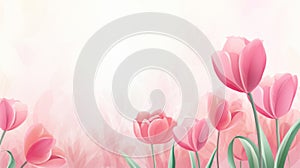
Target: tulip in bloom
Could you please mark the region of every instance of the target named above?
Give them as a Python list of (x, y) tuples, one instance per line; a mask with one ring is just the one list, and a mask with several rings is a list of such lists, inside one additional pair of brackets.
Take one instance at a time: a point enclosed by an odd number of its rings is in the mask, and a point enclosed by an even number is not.
[(27, 116), (27, 106), (19, 101), (15, 100), (10, 100), (3, 98), (4, 99), (0, 99), (0, 128), (5, 131), (8, 131), (13, 129), (17, 127), (23, 123)]
[(209, 127), (207, 121), (204, 119), (200, 120), (194, 119), (196, 120), (190, 119), (185, 119), (182, 124), (181, 126), (178, 126), (173, 129), (174, 138), (178, 145), (187, 150), (193, 151), (196, 152), (200, 150), (206, 143), (208, 139), (209, 133)]
[(33, 126), (27, 131), (25, 138), (24, 150), (27, 163), (40, 167), (60, 167), (62, 166), (67, 162), (63, 153), (59, 148), (55, 147), (55, 140), (41, 124), (37, 124)]
[(208, 98), (212, 100), (208, 102), (210, 102), (211, 110), (209, 110), (209, 118), (213, 126), (219, 131), (223, 130), (228, 129), (234, 126), (242, 119), (244, 115), (242, 111), (241, 113), (241, 100), (238, 100), (231, 103), (229, 103), (225, 100), (217, 97), (216, 96), (212, 96)]
[(134, 131), (135, 134), (138, 139), (145, 143), (152, 144), (160, 144), (165, 143), (171, 140), (173, 136), (172, 135), (172, 130), (175, 125), (176, 127), (176, 122), (171, 118), (166, 116), (164, 112), (161, 110), (157, 110), (151, 114), (148, 112), (141, 112), (139, 113), (134, 121), (133, 127)]
[(290, 74), (278, 74), (265, 84), (262, 84), (253, 91), (253, 99), (254, 97), (256, 107), (259, 113), (269, 118), (274, 119), (278, 119), (283, 116), (289, 112), (295, 96), (297, 90), (298, 84), (297, 76), (295, 74), (294, 76)]
[(223, 50), (218, 52), (214, 54), (212, 59), (214, 68), (217, 75), (220, 80), (228, 87), (232, 89), (240, 92), (249, 93), (258, 85), (262, 77), (266, 64), (266, 54), (261, 40), (256, 39), (252, 41), (248, 41), (247, 39), (239, 37), (228, 37), (228, 38), (224, 46)]

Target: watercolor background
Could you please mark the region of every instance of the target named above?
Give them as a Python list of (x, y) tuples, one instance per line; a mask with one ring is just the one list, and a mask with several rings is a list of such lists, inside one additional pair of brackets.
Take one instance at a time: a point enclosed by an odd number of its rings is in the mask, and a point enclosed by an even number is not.
[[(57, 138), (58, 144), (66, 153), (68, 161), (67, 167), (122, 167), (126, 166), (125, 161), (120, 157), (106, 151), (92, 142), (81, 128), (76, 115), (72, 94), (73, 84), (73, 74), (78, 56), (84, 44), (96, 31), (109, 22), (120, 17), (139, 12), (160, 12), (172, 14), (183, 18), (197, 26), (208, 38), (216, 49), (220, 49), (228, 36), (234, 35), (247, 37), (249, 39), (259, 38), (263, 40), (268, 59), (265, 75), (287, 72), (300, 76), (299, 64), (300, 60), (300, 32), (300, 2), (296, 0), (273, 0), (225, 0), (212, 0), (208, 1), (198, 0), (185, 1), (181, 0), (154, 0), (150, 1), (142, 0), (105, 0), (0, 0), (0, 97), (15, 98), (27, 104), (29, 108), (29, 116), (25, 123), (14, 131), (8, 134), (2, 148), (10, 148), (15, 153), (18, 164), (24, 163), (22, 146), (24, 134), (27, 128), (34, 123), (42, 123)], [(193, 73), (200, 89), (198, 94), (202, 95), (211, 89), (209, 83), (202, 79), (207, 77), (207, 73), (203, 71), (203, 64), (189, 51), (176, 41), (156, 36), (145, 35), (131, 39), (121, 44), (108, 55), (108, 60), (103, 64), (103, 68), (95, 78), (96, 85), (95, 90), (96, 100), (106, 105), (102, 110), (107, 121), (112, 128), (130, 136), (134, 136), (131, 123), (118, 115), (110, 105), (111, 101), (102, 95), (110, 96), (110, 91), (105, 89), (107, 84), (101, 84), (101, 81), (108, 81), (112, 74), (110, 67), (117, 66), (116, 62), (120, 61), (126, 54), (143, 48), (154, 47), (164, 48), (172, 51), (187, 62)], [(129, 96), (133, 104), (141, 110), (149, 108), (149, 92), (155, 88), (161, 88), (167, 96), (166, 113), (176, 118), (180, 108), (180, 88), (165, 74), (149, 71), (139, 76), (133, 81), (130, 91)], [(184, 165), (189, 164), (188, 153), (177, 148), (176, 154), (182, 157), (178, 164)], [(207, 159), (214, 148), (213, 144), (208, 143), (200, 155)], [(158, 156), (159, 164), (164, 167), (168, 159), (168, 152)], [(138, 162), (145, 167), (151, 166), (151, 158), (139, 158)], [(300, 115), (297, 111), (287, 117), (286, 121), (300, 119)], [(300, 93), (298, 93), (292, 109), (300, 109)], [(294, 158), (292, 168), (300, 164), (300, 159)], [(225, 135), (223, 140), (226, 144), (233, 135)], [(224, 153), (221, 162), (226, 168), (227, 160)], [(210, 139), (215, 140), (215, 134)], [(246, 123), (253, 123), (251, 119)], [(114, 141), (114, 137), (107, 137)], [(250, 108), (246, 105), (246, 111)], [(296, 148), (300, 149), (300, 144)]]

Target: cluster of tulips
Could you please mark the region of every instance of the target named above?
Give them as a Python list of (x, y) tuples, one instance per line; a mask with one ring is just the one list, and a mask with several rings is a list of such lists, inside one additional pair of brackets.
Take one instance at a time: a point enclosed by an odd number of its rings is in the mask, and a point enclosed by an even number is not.
[[(277, 74), (261, 83), (266, 64), (266, 53), (262, 41), (258, 39), (252, 41), (239, 37), (229, 37), (226, 42), (222, 50), (212, 55), (212, 63), (216, 74), (221, 82), (229, 88), (240, 93), (245, 93), (251, 105), (256, 128), (256, 133), (255, 138), (235, 135), (228, 147), (228, 162), (231, 167), (236, 167), (234, 157), (247, 158), (250, 168), (280, 168), (284, 167), (288, 152), (300, 126), (300, 122), (296, 122), (293, 126), (288, 129), (284, 137), (280, 136), (279, 119), (290, 111), (297, 90), (298, 84), (297, 76), (288, 73), (284, 74)], [(200, 160), (198, 152), (207, 142), (211, 133), (210, 124), (218, 132), (216, 149), (211, 155), (206, 167), (211, 167), (214, 161), (217, 167), (222, 166), (219, 162), (219, 143), (220, 133), (235, 126), (238, 121), (242, 118), (244, 114), (236, 108), (231, 108), (229, 101), (211, 93), (207, 96), (208, 108), (208, 118), (185, 119), (180, 126), (171, 118), (166, 116), (162, 110), (158, 110), (152, 113), (146, 112), (140, 112), (135, 119), (133, 126), (135, 135), (139, 140), (152, 146), (153, 166), (156, 167), (156, 164), (152, 145), (165, 143), (174, 138), (177, 144), (184, 149), (195, 153), (197, 161), (191, 156), (191, 162), (193, 167), (200, 166)], [(276, 133), (277, 149), (275, 158), (274, 158), (268, 141), (258, 119), (258, 113), (265, 117), (274, 120), (276, 126), (274, 129)], [(174, 144), (170, 152), (169, 168), (175, 167)], [(130, 158), (126, 158), (128, 164), (132, 167), (139, 167), (137, 163)], [(235, 140), (238, 140), (240, 146), (235, 148), (241, 151), (234, 153)]]
[[(27, 131), (24, 140), (24, 155), (26, 160), (22, 163), (21, 168), (26, 167), (26, 165), (30, 165), (36, 167), (60, 167), (66, 164), (66, 159), (64, 155), (64, 152), (55, 145), (56, 140), (43, 126), (42, 124), (33, 124)], [(2, 98), (4, 99), (0, 99), (0, 127), (3, 131), (0, 141), (0, 145), (1, 145), (7, 133), (13, 130), (22, 124), (26, 120), (28, 111), (26, 105), (17, 100), (8, 99)], [(12, 168), (16, 167), (16, 162), (14, 158), (14, 154), (8, 149), (0, 149), (7, 152), (10, 158), (7, 167)]]

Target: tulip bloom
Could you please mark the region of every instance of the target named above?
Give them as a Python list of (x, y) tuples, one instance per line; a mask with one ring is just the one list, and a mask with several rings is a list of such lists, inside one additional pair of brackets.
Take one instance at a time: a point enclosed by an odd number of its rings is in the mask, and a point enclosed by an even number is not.
[(24, 122), (27, 116), (27, 106), (19, 101), (15, 100), (8, 100), (4, 98), (2, 99), (0, 99), (0, 127), (3, 131), (2, 135), (0, 139), (0, 145), (1, 145), (5, 135), (7, 131), (8, 131), (12, 130), (16, 128)]
[(173, 136), (172, 135), (172, 130), (175, 125), (176, 127), (176, 122), (171, 118), (166, 116), (164, 112), (161, 110), (157, 110), (151, 114), (147, 112), (141, 112), (139, 113), (134, 121), (133, 127), (134, 131), (135, 134), (138, 139), (145, 143), (152, 144), (160, 144), (165, 143), (171, 140)]
[(209, 128), (208, 124), (205, 119), (199, 120), (185, 119), (182, 124), (181, 126), (176, 126), (173, 130), (173, 132), (174, 138), (178, 145), (187, 150), (193, 151), (196, 152), (198, 151), (204, 146), (208, 139), (209, 133)]
[(219, 131), (225, 130), (230, 128), (234, 126), (242, 119), (244, 115), (242, 111), (241, 113), (241, 100), (238, 100), (233, 102), (229, 104), (226, 100), (219, 98), (215, 97), (211, 97), (210, 99), (214, 99), (211, 105), (212, 106), (210, 111), (209, 112), (209, 118), (213, 126)]
[(55, 147), (55, 140), (41, 124), (37, 124), (33, 126), (27, 131), (25, 138), (25, 140), (24, 149), (26, 161), (23, 165), (23, 168), (26, 163), (27, 163), (31, 164), (35, 166), (44, 167), (59, 167), (63, 166), (66, 162), (65, 156), (61, 150)]
[(266, 54), (261, 40), (256, 39), (252, 41), (248, 41), (247, 39), (238, 37), (228, 37), (228, 38), (224, 46), (223, 50), (218, 52), (214, 54), (212, 60), (214, 69), (219, 79), (228, 87), (232, 89), (240, 92), (249, 93), (258, 85), (262, 77), (266, 64)]
[(27, 114), (27, 106), (23, 104), (19, 101), (15, 100), (9, 100), (2, 98), (4, 99), (0, 99), (0, 128), (5, 131), (8, 131), (13, 129), (17, 127), (23, 123), (26, 118)]
[(240, 122), (244, 115), (240, 110), (242, 110), (238, 107), (241, 107), (241, 101), (239, 100), (234, 102), (229, 105), (227, 101), (216, 96), (209, 96), (208, 99), (210, 109), (209, 112), (209, 118), (213, 126), (218, 130), (217, 141), (217, 151), (216, 155), (217, 163), (217, 167), (219, 167), (219, 148), (220, 132), (223, 130), (233, 127), (239, 120)]
[[(199, 120), (195, 119), (185, 119), (182, 124), (181, 126), (178, 126), (173, 129), (174, 138), (178, 145), (187, 150), (194, 151), (198, 162), (198, 167), (200, 167), (200, 158), (197, 152), (205, 145), (208, 139), (209, 133), (209, 128), (208, 124), (205, 119)], [(192, 126), (190, 125), (193, 124)]]
[(267, 84), (263, 84), (257, 87), (253, 92), (253, 97), (255, 101), (256, 109), (257, 107), (258, 112), (266, 117), (273, 119), (278, 119), (283, 116), (289, 112), (295, 96), (297, 90), (298, 84), (297, 76), (295, 74), (294, 76), (290, 74), (279, 74), (281, 75), (277, 75), (267, 82)]

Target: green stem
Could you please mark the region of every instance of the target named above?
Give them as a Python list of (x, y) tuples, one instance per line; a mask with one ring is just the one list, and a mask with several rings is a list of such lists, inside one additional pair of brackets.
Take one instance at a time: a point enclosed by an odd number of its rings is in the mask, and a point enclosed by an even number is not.
[(279, 149), (280, 143), (280, 133), (279, 124), (279, 120), (277, 119), (275, 119), (276, 126), (276, 130), (277, 144), (277, 151)]
[(6, 131), (3, 131), (0, 141), (0, 145), (1, 145), (3, 140), (6, 133)]
[(198, 164), (198, 168), (200, 168), (200, 158), (197, 151), (195, 153), (197, 158)]
[(240, 159), (240, 168), (242, 168), (242, 161)]
[(151, 144), (152, 157), (153, 161), (153, 167), (156, 168), (156, 162), (154, 152), (153, 144)]
[(255, 105), (252, 94), (250, 93), (248, 93), (249, 98), (252, 106), (254, 118), (255, 120), (255, 122), (257, 134), (258, 147), (259, 151), (259, 168), (262, 168), (262, 150), (261, 145), (260, 130), (259, 122), (257, 113)]
[(20, 168), (24, 168), (27, 163), (27, 161), (25, 161), (21, 166)]
[(217, 149), (216, 154), (217, 164), (217, 168), (219, 168), (219, 145), (220, 135), (220, 131), (218, 131), (217, 140)]

